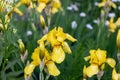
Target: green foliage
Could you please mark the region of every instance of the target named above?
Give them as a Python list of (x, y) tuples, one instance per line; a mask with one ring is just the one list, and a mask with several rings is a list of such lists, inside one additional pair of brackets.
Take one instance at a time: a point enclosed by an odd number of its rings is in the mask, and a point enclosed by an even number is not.
[[(89, 50), (93, 49), (97, 49), (99, 48), (107, 51), (107, 57), (109, 57), (113, 58), (117, 61), (117, 57), (116, 38), (119, 27), (114, 33), (109, 33), (108, 28), (108, 27), (101, 22), (99, 25), (92, 22), (96, 19), (100, 20), (101, 19), (100, 10), (102, 10), (93, 4), (97, 1), (100, 2), (100, 0), (61, 0), (64, 11), (65, 12), (59, 12), (53, 16), (52, 15), (51, 23), (49, 29), (49, 31), (55, 27), (61, 26), (63, 28), (64, 32), (68, 33), (75, 37), (78, 41), (74, 43), (69, 42), (69, 45), (72, 51), (72, 54), (65, 54), (66, 56), (65, 61), (60, 64), (57, 65), (61, 73), (59, 76), (55, 77), (51, 76), (49, 80), (83, 80), (83, 69), (84, 65), (90, 65), (83, 58), (89, 55)], [(35, 11), (33, 8), (30, 13), (25, 7), (26, 6), (21, 6), (20, 9), (24, 12), (24, 16), (20, 17), (18, 14), (14, 13), (10, 23), (7, 30), (1, 30), (0, 35), (0, 80), (23, 80), (24, 78), (24, 73), (23, 73), (25, 65), (26, 65), (27, 61), (31, 61), (31, 57), (32, 53), (37, 46), (37, 40), (39, 40), (43, 35), (39, 20), (39, 14), (35, 13)], [(19, 46), (17, 41), (18, 39), (22, 39), (25, 45), (25, 47), (28, 51), (28, 55), (27, 59), (24, 64), (21, 60)], [(112, 68), (106, 64), (105, 69), (104, 75), (101, 80), (111, 80), (112, 72)], [(71, 11), (67, 10), (67, 7), (72, 3), (78, 3), (78, 11)], [(38, 80), (38, 76), (39, 74), (38, 69), (35, 69), (33, 74), (32, 75), (34, 80)], [(118, 10), (119, 9), (111, 9), (111, 12), (115, 12), (116, 14), (116, 19), (118, 18), (120, 14)], [(73, 29), (72, 29), (71, 25), (72, 21), (76, 21), (77, 23), (77, 28)], [(120, 63), (117, 62), (116, 69), (117, 69), (120, 74)], [(88, 24), (88, 23), (92, 25), (93, 29), (90, 29), (86, 28), (86, 24)], [(83, 17), (80, 17), (80, 12), (85, 12), (87, 16)], [(94, 77), (87, 79), (90, 80), (97, 80), (97, 76), (92, 76)], [(4, 19), (3, 14), (5, 13), (0, 13), (0, 18)], [(30, 35), (26, 34), (29, 30), (33, 33)], [(119, 3), (115, 3), (119, 6), (120, 2), (117, 2)], [(35, 24), (33, 26), (32, 22), (33, 23)], [(16, 32), (13, 31), (16, 30)]]

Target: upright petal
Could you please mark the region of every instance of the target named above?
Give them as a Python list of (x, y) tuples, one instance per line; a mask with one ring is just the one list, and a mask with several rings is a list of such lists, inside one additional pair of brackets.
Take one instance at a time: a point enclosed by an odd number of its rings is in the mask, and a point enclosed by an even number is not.
[(57, 76), (61, 73), (60, 72), (53, 61), (50, 61), (46, 63), (47, 68), (50, 75)]
[(60, 63), (64, 61), (65, 57), (65, 54), (61, 46), (55, 46), (53, 49), (51, 58), (53, 58), (51, 59), (57, 63)]

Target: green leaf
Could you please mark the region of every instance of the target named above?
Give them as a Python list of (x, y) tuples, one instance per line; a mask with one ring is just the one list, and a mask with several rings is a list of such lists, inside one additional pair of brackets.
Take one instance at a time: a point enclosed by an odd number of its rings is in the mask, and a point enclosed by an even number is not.
[(6, 67), (5, 66), (5, 70), (6, 70), (13, 66), (17, 63), (18, 60), (14, 60), (16, 61), (9, 61)]
[(2, 71), (1, 72), (1, 80), (6, 80), (6, 74), (4, 70)]
[(3, 58), (3, 54), (1, 52), (0, 57), (0, 66), (1, 66)]

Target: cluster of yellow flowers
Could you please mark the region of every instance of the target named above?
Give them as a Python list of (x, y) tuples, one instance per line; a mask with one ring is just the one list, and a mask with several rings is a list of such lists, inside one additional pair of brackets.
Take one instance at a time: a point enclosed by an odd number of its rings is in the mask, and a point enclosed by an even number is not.
[[(47, 13), (49, 9), (49, 12), (53, 13), (51, 14), (56, 14), (54, 13), (58, 12), (59, 9), (61, 9), (61, 2), (58, 0), (33, 0), (35, 1), (31, 0), (19, 0), (21, 1), (17, 4), (18, 6), (17, 7), (23, 4), (24, 5), (25, 5), (30, 8), (35, 8), (38, 12), (42, 13), (41, 12), (46, 9)], [(18, 12), (22, 17), (21, 13), (23, 12), (19, 11)], [(37, 4), (36, 5), (36, 3), (37, 3)]]
[(84, 78), (86, 78), (88, 77), (86, 76), (91, 77), (96, 74), (98, 74), (99, 71), (103, 71), (104, 69), (105, 63), (109, 64), (112, 68), (114, 68), (116, 64), (116, 61), (114, 59), (110, 58), (106, 58), (107, 52), (104, 50), (96, 49), (98, 50), (90, 50), (90, 56), (88, 56), (84, 58), (85, 60), (86, 61), (91, 60), (89, 61), (90, 65), (89, 67), (88, 65), (87, 69), (85, 65), (83, 70)]
[[(116, 9), (117, 7), (115, 3), (113, 1), (109, 0), (103, 0), (102, 2), (98, 4), (98, 7), (103, 7), (102, 14), (106, 14), (107, 17), (108, 15), (108, 14), (110, 10), (110, 8), (112, 8)], [(118, 19), (115, 23), (114, 21), (114, 17), (110, 17), (112, 18), (108, 21), (108, 25), (109, 31), (113, 33), (113, 31), (114, 33), (116, 29), (119, 25), (120, 27), (120, 18), (118, 18)]]
[[(36, 48), (32, 54), (32, 57), (31, 57), (33, 61), (28, 65), (26, 66), (24, 70), (25, 75), (25, 79), (26, 77), (31, 75), (33, 71), (36, 66), (41, 66), (44, 68), (42, 69), (47, 69), (48, 72), (47, 73), (54, 76), (58, 76), (60, 73), (60, 72), (57, 68), (55, 64), (55, 63), (59, 63), (58, 64), (64, 61), (65, 57), (65, 53), (71, 53), (71, 50), (67, 42), (65, 41), (66, 39), (71, 41), (73, 42), (77, 41), (77, 40), (68, 34), (63, 32), (63, 29), (60, 27), (56, 28), (56, 27), (52, 30), (47, 34), (46, 34), (39, 40), (38, 41), (39, 46)], [(49, 46), (50, 47), (49, 49), (45, 48)]]
[(110, 8), (111, 7), (116, 8), (116, 4), (114, 3), (112, 2), (114, 1), (108, 0), (102, 0), (102, 2), (98, 4), (98, 7), (109, 7)]

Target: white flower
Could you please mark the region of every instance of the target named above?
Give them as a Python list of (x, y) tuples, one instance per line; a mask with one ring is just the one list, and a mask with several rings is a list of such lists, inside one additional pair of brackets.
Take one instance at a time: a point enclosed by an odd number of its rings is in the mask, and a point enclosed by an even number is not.
[(118, 6), (118, 10), (120, 10), (120, 6)]
[(86, 27), (91, 30), (93, 29), (92, 25), (90, 24), (86, 24)]
[(112, 2), (117, 2), (119, 0), (112, 0)]
[(74, 11), (78, 11), (78, 9), (77, 5), (73, 4), (72, 7)]
[(98, 6), (98, 2), (94, 2), (94, 5), (97, 6)]
[(71, 5), (67, 7), (67, 10), (73, 11), (71, 10), (75, 11), (79, 11), (78, 10), (77, 4), (71, 4)]
[(81, 12), (80, 15), (80, 17), (86, 17), (86, 13), (85, 12)]
[(32, 35), (32, 31), (28, 30), (27, 32), (27, 36), (31, 36)]
[(105, 21), (105, 25), (108, 26), (109, 22), (110, 21)]
[(77, 22), (76, 21), (72, 21), (71, 25), (72, 29), (76, 29), (77, 27)]
[(108, 15), (110, 18), (115, 17), (115, 13), (109, 13)]
[(72, 6), (68, 6), (67, 9), (68, 10), (72, 11), (71, 10), (73, 9)]
[(98, 24), (100, 22), (97, 20), (93, 20), (93, 23)]

